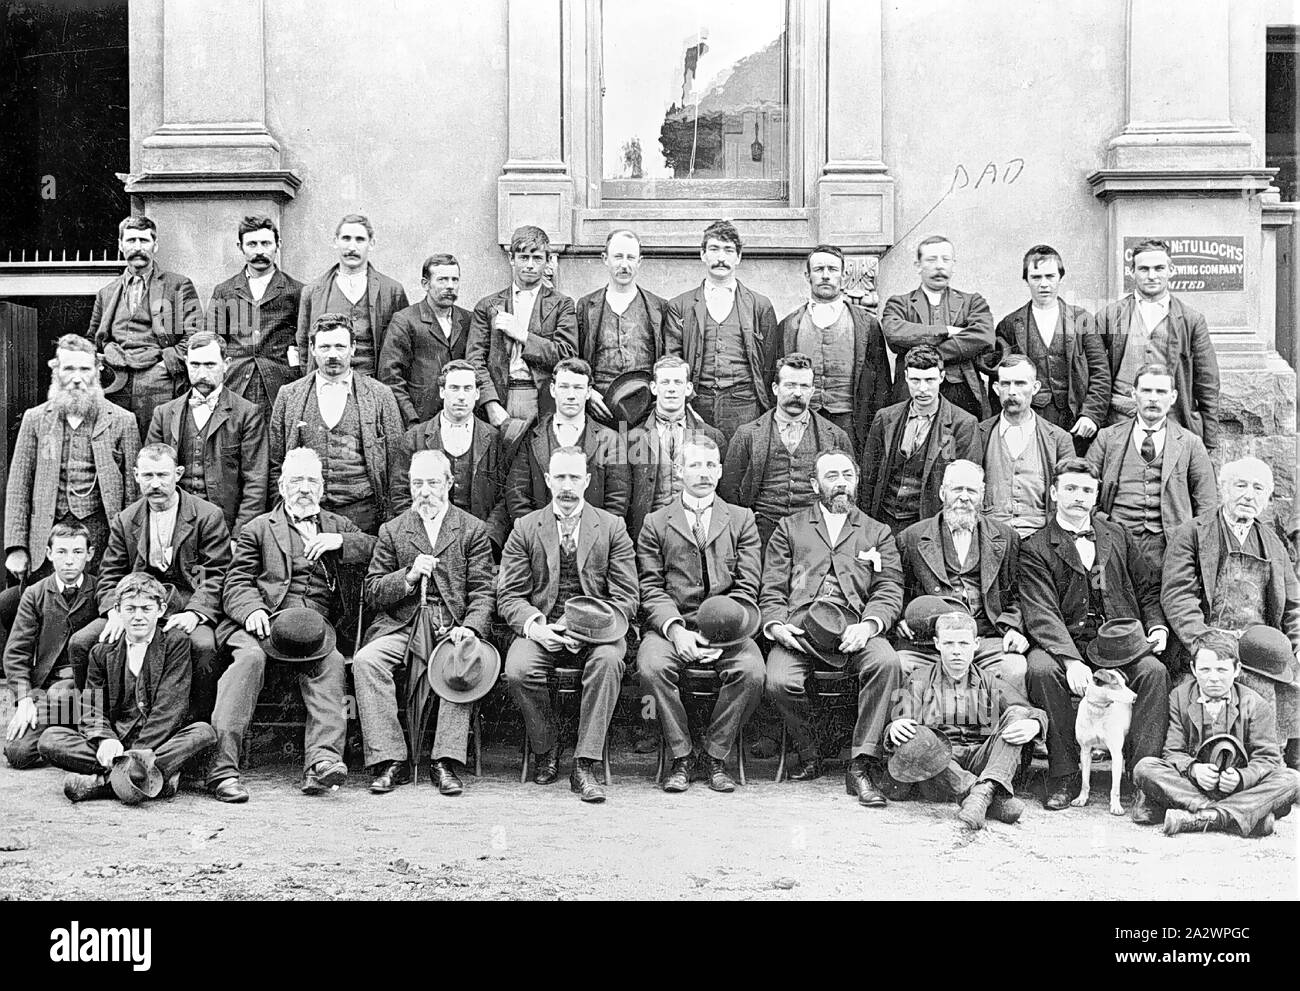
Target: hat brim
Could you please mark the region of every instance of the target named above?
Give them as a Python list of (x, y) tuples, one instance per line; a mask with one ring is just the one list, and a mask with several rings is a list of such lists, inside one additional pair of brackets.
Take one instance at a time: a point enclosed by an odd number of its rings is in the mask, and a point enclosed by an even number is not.
[(1208, 762), (1211, 750), (1216, 748), (1220, 744), (1227, 744), (1231, 746), (1234, 752), (1234, 767), (1239, 768), (1246, 766), (1249, 762), (1249, 756), (1242, 742), (1231, 734), (1217, 734), (1204, 740), (1198, 749), (1196, 756), (1196, 762)]
[(105, 396), (112, 395), (122, 391), (127, 382), (127, 373), (121, 369), (112, 368), (112, 380), (104, 386), (102, 376), (101, 379), (102, 391)]
[[(1241, 666), (1243, 670), (1277, 683), (1286, 685), (1297, 684), (1294, 674), (1288, 670), (1281, 673), (1274, 673), (1266, 671), (1248, 664), (1242, 663)], [(1291, 665), (1287, 665), (1288, 669)]]
[(811, 657), (837, 669), (842, 669), (847, 665), (852, 655), (839, 652), (823, 651), (814, 645), (805, 633), (794, 636), (797, 641)]
[(629, 628), (628, 620), (619, 610), (612, 619), (612, 625), (607, 631), (595, 636), (590, 636), (564, 628), (564, 635), (573, 640), (590, 645), (602, 645), (614, 643), (626, 636)]
[(326, 622), (324, 639), (321, 647), (311, 655), (303, 656), (291, 656), (285, 655), (276, 650), (269, 636), (260, 640), (259, 644), (264, 654), (269, 659), (292, 664), (305, 664), (318, 662), (326, 657), (336, 649), (337, 637), (331, 623)]
[(899, 783), (910, 784), (928, 780), (941, 772), (952, 759), (952, 749), (951, 742), (944, 734), (931, 731), (935, 739), (940, 742), (940, 747), (930, 753), (924, 763), (917, 765), (907, 762), (910, 767), (904, 767), (905, 754), (900, 749), (891, 755), (887, 763), (887, 769), (890, 776)]
[(502, 667), (502, 659), (495, 645), (485, 639), (479, 638), (479, 643), (488, 650), (486, 658), (490, 664), (490, 675), (486, 675), (471, 689), (455, 689), (448, 684), (443, 673), (441, 655), (445, 657), (453, 649), (450, 640), (444, 637), (436, 646), (427, 666), (426, 676), (432, 691), (445, 701), (465, 704), (472, 703), (486, 696), (498, 682)]
[(739, 645), (755, 636), (761, 626), (761, 611), (757, 604), (751, 600), (734, 595), (734, 601), (744, 607), (747, 613), (744, 631), (735, 638), (724, 641), (707, 640), (707, 647), (714, 649), (728, 648)]
[(1085, 653), (1090, 663), (1099, 668), (1112, 669), (1124, 667), (1137, 661), (1147, 656), (1153, 656), (1152, 644), (1147, 643), (1144, 648), (1131, 656), (1116, 660), (1098, 657), (1097, 646), (1098, 641), (1094, 639), (1087, 647)]
[[(149, 799), (156, 798), (161, 792), (164, 782), (163, 774), (156, 766), (152, 758), (146, 759), (137, 751), (127, 751), (114, 760), (109, 776), (109, 782), (117, 798), (125, 804), (138, 804)], [(143, 770), (145, 778), (144, 784), (140, 784), (135, 781), (131, 771), (138, 769)]]

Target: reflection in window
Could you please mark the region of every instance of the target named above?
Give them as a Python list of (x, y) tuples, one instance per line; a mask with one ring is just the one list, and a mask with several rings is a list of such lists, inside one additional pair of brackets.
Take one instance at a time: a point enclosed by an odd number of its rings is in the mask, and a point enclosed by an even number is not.
[(660, 0), (654, 4), (603, 3), (603, 160), (607, 194), (646, 195), (647, 180), (670, 187), (674, 180), (739, 180), (727, 195), (771, 195), (787, 177), (786, 32), (786, 0)]

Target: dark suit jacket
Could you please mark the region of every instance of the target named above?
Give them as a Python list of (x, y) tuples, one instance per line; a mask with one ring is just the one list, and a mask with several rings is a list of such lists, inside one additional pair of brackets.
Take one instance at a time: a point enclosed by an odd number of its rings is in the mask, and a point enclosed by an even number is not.
[[(990, 519), (977, 518), (975, 535), (980, 553), (980, 582), (984, 611), (990, 622), (1003, 634), (1010, 630), (1024, 632), (1017, 576), (1020, 540), (1014, 528)], [(921, 595), (945, 595), (959, 583), (955, 577), (949, 575), (944, 555), (940, 528), (943, 524), (941, 513), (909, 526), (898, 535), (897, 544), (902, 563), (905, 602)]]
[[(1081, 562), (1072, 537), (1059, 527), (1053, 512), (1044, 528), (1021, 542), (1019, 560), (1019, 586), (1026, 633), (1032, 644), (1044, 650), (1064, 668), (1071, 662), (1084, 660), (1074, 638), (1082, 632), (1087, 617), (1089, 577)], [(1100, 570), (1103, 602), (1106, 619), (1138, 619), (1149, 634), (1154, 627), (1167, 625), (1160, 604), (1160, 577), (1151, 571), (1143, 555), (1123, 528), (1098, 515), (1093, 515), (1097, 561)]]
[[(1283, 766), (1276, 729), (1276, 706), (1245, 685), (1235, 683), (1230, 690), (1227, 711), (1228, 732), (1244, 744), (1248, 758), (1247, 766), (1239, 769), (1243, 790), (1253, 787), (1267, 774)], [(1163, 757), (1181, 773), (1190, 777), (1190, 768), (1203, 741), (1204, 708), (1199, 701), (1200, 689), (1194, 679), (1188, 679), (1169, 693), (1169, 720)]]
[[(773, 406), (774, 397), (767, 385), (774, 362), (773, 353), (778, 346), (778, 322), (770, 300), (737, 281), (735, 303), (741, 327), (743, 347), (750, 379), (760, 408), (766, 411)], [(698, 383), (703, 369), (703, 347), (707, 310), (704, 288), (702, 284), (673, 298), (668, 305), (664, 345), (664, 352), (681, 356), (690, 364), (692, 381)]]
[[(594, 367), (607, 287), (602, 287), (578, 299), (576, 305), (577, 333), (577, 355)], [(639, 286), (637, 288), (647, 313), (653, 346), (653, 361), (657, 360), (664, 355), (664, 335), (667, 300)]]
[(453, 359), (464, 359), (471, 318), (471, 312), (459, 306), (452, 306), (450, 341), (446, 338), (427, 297), (394, 314), (385, 336), (384, 345), (377, 359), (376, 377), (390, 387), (396, 399), (404, 421), (408, 427), (432, 418), (442, 409), (438, 386), (438, 377), (443, 366)]
[(435, 554), (438, 559), (432, 582), (447, 611), (444, 619), (451, 625), (467, 626), (481, 638), (490, 636), (495, 606), (494, 561), (485, 523), (450, 504), (438, 533), (437, 547), (430, 547), (425, 525), (413, 508), (381, 526), (364, 584), (368, 604), (378, 612), (366, 633), (366, 641), (408, 628), (420, 606), (420, 586), (408, 591), (406, 574), (418, 554)]
[(55, 575), (50, 575), (28, 586), (22, 593), (4, 651), (3, 667), (9, 689), (18, 701), (33, 691), (43, 688), (52, 671), (67, 659), (67, 645), (72, 634), (97, 618), (92, 575), (83, 575), (82, 583), (70, 604), (65, 601), (57, 586)]
[[(627, 515), (628, 531), (633, 540), (637, 540), (645, 519), (650, 512), (660, 463), (659, 433), (654, 420), (654, 410), (652, 406), (647, 417), (627, 432), (627, 460), (630, 467), (631, 485), (630, 503)], [(720, 452), (725, 453), (725, 444), (722, 432), (705, 423), (688, 405), (685, 412), (685, 432), (690, 433), (704, 433), (718, 445)]]
[[(1086, 414), (1099, 427), (1104, 425), (1110, 402), (1111, 375), (1104, 342), (1096, 330), (1092, 316), (1083, 309), (1060, 300), (1056, 333), (1064, 336), (1068, 368), (1069, 412), (1074, 419)], [(1032, 303), (1027, 303), (1002, 319), (995, 328), (996, 343), (995, 349), (977, 359), (976, 365), (995, 382), (997, 361), (1004, 355), (1010, 353), (1029, 354), (1029, 335), (1039, 336), (1031, 313)], [(992, 413), (1000, 412), (1001, 406), (995, 394), (990, 397)], [(1049, 396), (1045, 381), (1039, 396)]]
[[(136, 692), (141, 718), (131, 745), (138, 749), (157, 749), (186, 725), (190, 699), (192, 671), (190, 638), (181, 630), (163, 631), (161, 622), (145, 653), (144, 662), (137, 677)], [(105, 739), (121, 739), (126, 701), (124, 686), (127, 663), (127, 638), (123, 636), (113, 643), (95, 643), (89, 651), (86, 690), (82, 695), (80, 730), (93, 747)]]
[[(267, 425), (260, 407), (240, 397), (228, 387), (224, 387), (209, 420), (207, 441), (204, 447), (204, 474), (209, 500), (220, 507), (232, 535), (237, 537), (240, 527), (266, 510), (269, 463)], [(191, 393), (187, 393), (178, 398), (155, 408), (145, 443), (165, 443), (178, 450), (185, 417), (190, 415), (188, 405)]]
[[(1169, 332), (1168, 354), (1174, 357), (1171, 363), (1177, 398), (1170, 414), (1202, 440), (1207, 450), (1214, 451), (1218, 445), (1220, 380), (1216, 354), (1204, 316), (1176, 297), (1171, 295), (1167, 321)], [(1128, 330), (1136, 304), (1134, 295), (1130, 294), (1108, 305), (1096, 315), (1096, 328), (1106, 347), (1113, 381), (1120, 368), (1127, 344)]]
[[(920, 520), (934, 515), (942, 509), (942, 500), (939, 494), (944, 472), (952, 461), (966, 459), (982, 465), (982, 450), (978, 441), (977, 421), (966, 411), (955, 406), (941, 396), (926, 442), (926, 451), (921, 480)], [(878, 515), (891, 476), (890, 466), (901, 445), (911, 399), (883, 408), (871, 423), (861, 455), (860, 504), (869, 515)]]
[[(621, 518), (627, 514), (631, 493), (631, 476), (627, 453), (617, 433), (587, 417), (580, 445), (587, 452), (590, 480), (584, 498), (591, 505)], [(507, 477), (505, 495), (507, 509), (511, 518), (517, 520), (550, 502), (551, 495), (544, 480), (554, 439), (552, 431), (553, 414), (546, 414), (532, 427), (519, 444)]]
[[(530, 321), (527, 340), (523, 348), (523, 359), (533, 373), (538, 386), (539, 416), (554, 411), (554, 402), (549, 391), (552, 370), (558, 361), (575, 355), (577, 350), (577, 321), (573, 300), (544, 283), (540, 287)], [(491, 326), (496, 312), (513, 312), (513, 285), (479, 300), (474, 309), (466, 349), (466, 357), (476, 368), (480, 393), (479, 407), (495, 401), (505, 408), (507, 403), (511, 346), (513, 342)]]
[[(367, 262), (367, 291), (370, 325), (377, 364), (383, 348), (387, 329), (395, 313), (409, 306), (405, 290), (399, 282), (381, 273), (372, 265)], [(327, 311), (328, 301), (339, 266), (335, 263), (314, 281), (302, 289), (299, 309), (296, 340), (303, 375), (309, 375), (314, 368), (314, 361), (309, 344), (311, 328), (315, 319)]]
[[(512, 521), (507, 510), (505, 495), (506, 466), (500, 432), (485, 421), (474, 418), (470, 454), (473, 463), (470, 494), (470, 509), (473, 516), (487, 524), (488, 535), (498, 553), (505, 541)], [(402, 452), (392, 488), (394, 513), (402, 513), (409, 509), (412, 501), (409, 486), (409, 468), (411, 456), (418, 450), (443, 450), (438, 415), (407, 430), (402, 439)]]
[[(162, 361), (173, 383), (178, 386), (188, 380), (184, 360), (187, 339), (204, 325), (203, 311), (193, 282), (184, 275), (163, 271), (155, 263), (148, 285), (148, 294), (153, 334), (158, 346), (162, 351)], [(120, 276), (97, 292), (87, 333), (95, 344), (96, 350), (101, 352), (112, 339), (113, 318), (126, 286), (124, 278)]]
[(287, 348), (295, 346), (303, 284), (277, 268), (259, 302), (254, 303), (246, 273), (243, 269), (214, 288), (206, 316), (206, 329), (225, 339), (227, 365), (225, 384), (240, 396), (246, 396), (252, 375), (259, 374), (264, 384), (268, 405), (262, 412), (267, 419), (278, 392), (283, 386), (299, 377), (302, 368), (288, 365)]
[[(1056, 464), (1063, 459), (1076, 457), (1072, 435), (1035, 414), (1036, 424), (1036, 441), (1045, 481), (1045, 517), (1050, 521), (1055, 515), (1055, 503), (1051, 495), (1051, 481)], [(981, 421), (978, 425), (978, 442), (979, 455), (975, 460), (987, 470), (990, 446), (994, 439), (1000, 415)], [(987, 485), (985, 503), (981, 510), (986, 513), (991, 510)]]
[[(973, 361), (995, 347), (993, 320), (987, 303), (981, 294), (948, 289), (949, 320), (942, 326), (933, 326), (928, 323), (929, 306), (923, 288), (919, 287), (909, 293), (892, 296), (885, 303), (881, 320), (884, 336), (895, 356), (893, 380), (893, 399), (899, 401), (909, 398), (904, 373), (904, 359), (911, 348), (924, 343), (934, 347), (944, 359), (946, 368), (959, 369), (962, 377), (980, 403), (983, 417), (989, 415), (988, 395)], [(946, 325), (968, 328), (961, 333), (949, 338)]]
[[(700, 554), (689, 518), (680, 497), (648, 516), (637, 540), (637, 559), (641, 582), (641, 597), (646, 627), (662, 634), (666, 623), (676, 618), (693, 625), (699, 605), (706, 598)], [(714, 499), (704, 554), (707, 564), (710, 595), (741, 593), (757, 602), (761, 577), (760, 538), (752, 511)]]
[[(768, 448), (766, 442), (768, 431), (775, 418), (775, 411), (770, 409), (757, 419), (740, 426), (732, 437), (727, 448), (718, 492), (727, 502), (752, 508), (759, 489), (765, 482), (768, 463)], [(814, 445), (818, 452), (839, 448), (852, 455), (851, 445), (847, 434), (828, 420), (816, 413), (811, 413), (807, 430), (812, 432)]]
[[(380, 519), (384, 520), (392, 517), (392, 485), (398, 476), (402, 454), (403, 425), (396, 401), (387, 385), (354, 371), (352, 382), (361, 426), (361, 444), (372, 491), (376, 500)], [(299, 424), (305, 424), (304, 413), (308, 401), (315, 401), (314, 374), (310, 374), (281, 390), (274, 407), (269, 433), (271, 457), (269, 491), (277, 491), (280, 469), (286, 452), (300, 445)]]
[[(1174, 633), (1183, 644), (1189, 645), (1206, 632), (1217, 585), (1221, 540), (1218, 508), (1212, 508), (1179, 527), (1168, 538), (1163, 573), (1162, 603)], [(1262, 541), (1271, 571), (1265, 597), (1265, 619), (1268, 625), (1282, 631), (1290, 640), (1293, 651), (1300, 650), (1300, 580), (1291, 566), (1284, 545), (1271, 529), (1256, 522), (1254, 526)]]
[[(516, 522), (504, 549), (497, 584), (497, 607), (499, 616), (521, 637), (528, 620), (539, 613), (545, 618), (558, 599), (560, 571), (559, 532), (553, 507), (548, 504)], [(635, 549), (621, 519), (591, 505), (584, 505), (578, 530), (577, 559), (581, 587), (584, 594), (605, 600), (622, 612), (630, 623), (635, 622), (639, 599)]]
[[(169, 612), (193, 611), (215, 626), (221, 615), (222, 588), (231, 560), (231, 537), (220, 508), (207, 501), (178, 489), (179, 502), (172, 540), (173, 558), (184, 580), (177, 584)], [(142, 497), (111, 520), (108, 540), (99, 569), (97, 592), (100, 615), (106, 615), (114, 607), (116, 586), (121, 579), (132, 572), (148, 568), (147, 545), (148, 501)]]
[[(217, 631), (218, 642), (224, 644), (233, 632), (242, 629), (249, 616), (259, 609), (272, 613), (279, 609), (289, 591), (292, 578), (292, 549), (288, 516), (282, 504), (271, 511), (254, 519), (241, 532), (223, 589), (222, 604), (225, 616)], [(343, 544), (339, 550), (322, 556), (324, 567), (335, 570), (341, 565), (361, 566), (369, 562), (377, 539), (361, 531), (348, 519), (321, 509), (319, 532), (342, 534)]]
[[(48, 401), (24, 412), (8, 473), (4, 518), (6, 552), (20, 547), (28, 551), (32, 573), (45, 562), (49, 532), (53, 526), (62, 471), (62, 420)], [(100, 401), (91, 441), (97, 483), (105, 514), (110, 519), (138, 495), (133, 470), (140, 446), (139, 428), (134, 414), (106, 400)]]
[[(1214, 510), (1218, 503), (1217, 479), (1208, 454), (1199, 438), (1172, 420), (1167, 418), (1161, 473), (1161, 513), (1163, 529), (1167, 538), (1175, 528), (1201, 513)], [(1121, 464), (1132, 443), (1135, 419), (1101, 429), (1088, 450), (1087, 460), (1096, 466), (1101, 476), (1097, 509), (1110, 515), (1118, 489)]]
[[(903, 611), (903, 591), (901, 562), (896, 544), (888, 528), (853, 506), (833, 549), (820, 505), (814, 505), (781, 520), (766, 547), (760, 602), (764, 624), (787, 623), (803, 614), (815, 599), (826, 576), (833, 568), (838, 582), (861, 623), (873, 617), (880, 621), (882, 635), (892, 628)], [(881, 569), (876, 571), (867, 557), (873, 550), (879, 558)]]
[[(886, 344), (880, 324), (866, 309), (845, 301), (854, 326), (854, 354), (850, 388), (853, 401), (854, 440), (860, 446), (867, 434), (872, 420), (879, 411), (891, 403), (892, 385), (889, 374)], [(768, 379), (774, 383), (775, 364), (784, 355), (798, 351), (797, 334), (809, 304), (805, 303), (781, 320), (772, 357), (773, 367)]]

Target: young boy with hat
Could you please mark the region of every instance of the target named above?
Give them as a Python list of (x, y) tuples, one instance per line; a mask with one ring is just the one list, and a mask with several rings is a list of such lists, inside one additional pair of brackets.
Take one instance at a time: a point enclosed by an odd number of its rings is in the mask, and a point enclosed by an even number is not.
[(1014, 786), (1021, 769), (1024, 748), (1048, 730), (1048, 714), (1032, 706), (1010, 683), (973, 663), (978, 642), (976, 621), (966, 612), (948, 612), (934, 620), (934, 643), (940, 662), (929, 669), (917, 669), (899, 700), (884, 736), (892, 753), (886, 767), (887, 794), (896, 799), (908, 797), (915, 782), (924, 798), (935, 801), (960, 800), (959, 820), (970, 830), (982, 829), (988, 816), (1005, 823), (1016, 823), (1024, 808), (1014, 796)]
[[(1193, 680), (1185, 682), (1170, 693), (1170, 717), (1163, 757), (1144, 757), (1134, 769), (1134, 783), (1143, 790), (1155, 811), (1164, 810), (1164, 834), (1200, 831), (1236, 832), (1243, 836), (1267, 836), (1273, 832), (1274, 820), (1287, 814), (1300, 793), (1300, 775), (1282, 766), (1275, 730), (1275, 712), (1258, 693), (1236, 682), (1241, 670), (1238, 641), (1229, 633), (1212, 630), (1198, 639), (1193, 648)], [(1238, 739), (1245, 759), (1233, 760), (1230, 751), (1212, 762), (1206, 743), (1227, 734)]]
[(174, 796), (183, 763), (210, 747), (217, 739), (211, 725), (201, 722), (186, 725), (191, 685), (190, 638), (180, 629), (163, 632), (159, 628), (169, 593), (157, 579), (142, 571), (126, 575), (117, 585), (115, 606), (125, 622), (124, 636), (116, 642), (97, 643), (91, 648), (79, 729), (53, 725), (43, 733), (38, 744), (40, 755), (52, 764), (72, 772), (65, 778), (64, 793), (72, 802), (117, 796), (130, 803), (143, 797)]

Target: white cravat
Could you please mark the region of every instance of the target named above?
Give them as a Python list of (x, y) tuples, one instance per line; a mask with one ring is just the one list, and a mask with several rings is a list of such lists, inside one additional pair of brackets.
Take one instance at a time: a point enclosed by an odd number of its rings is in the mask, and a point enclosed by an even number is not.
[(355, 304), (367, 294), (367, 284), (368, 266), (358, 274), (347, 274), (340, 268), (336, 276), (336, 283), (343, 294), (350, 302)]
[(711, 282), (705, 282), (704, 291), (706, 306), (709, 314), (715, 323), (722, 323), (731, 312), (734, 306), (736, 286), (734, 282), (729, 285), (717, 285)]
[[(1096, 546), (1093, 540), (1077, 536), (1080, 531), (1065, 521), (1058, 514), (1057, 522), (1061, 529), (1074, 537), (1074, 544), (1085, 570), (1090, 572), (1096, 559)], [(1091, 520), (1085, 525), (1085, 529), (1092, 525)]]
[(1145, 328), (1149, 331), (1153, 330), (1168, 315), (1170, 298), (1167, 293), (1161, 300), (1151, 301), (1137, 296), (1137, 309)]
[(837, 544), (843, 528), (847, 520), (847, 513), (839, 514), (828, 511), (825, 506), (818, 503), (828, 531), (832, 548)]
[(222, 386), (217, 386), (206, 398), (196, 391), (191, 389), (189, 407), (198, 430), (202, 431), (211, 417), (221, 394)]
[[(299, 532), (305, 542), (312, 540), (319, 534), (319, 528), (315, 519), (307, 517), (297, 518), (286, 509), (286, 514), (292, 527)], [(319, 509), (316, 514), (311, 514), (318, 517)]]
[(1051, 307), (1041, 308), (1031, 305), (1031, 314), (1040, 337), (1045, 345), (1050, 347), (1056, 331), (1060, 310), (1058, 302), (1054, 302)]
[(323, 422), (331, 430), (341, 421), (352, 386), (352, 374), (350, 370), (342, 379), (331, 380), (316, 372), (316, 387), (318, 406)]
[(443, 450), (449, 457), (459, 457), (469, 450), (472, 444), (473, 426), (472, 418), (460, 424), (454, 423), (444, 415), (439, 417), (440, 428), (440, 434)]
[(148, 509), (149, 533), (151, 545), (150, 562), (157, 555), (163, 568), (170, 567), (173, 555), (172, 543), (179, 506), (179, 498), (176, 503), (168, 509), (158, 512)]
[(265, 275), (260, 276), (246, 275), (249, 287), (250, 293), (255, 301), (260, 301), (263, 297), (276, 270), (273, 265)]
[(631, 304), (637, 293), (636, 285), (632, 285), (627, 291), (617, 290), (611, 287), (606, 290), (606, 303), (615, 314), (621, 316)]
[(558, 417), (553, 420), (553, 434), (559, 446), (578, 446), (580, 439), (585, 428), (585, 415), (571, 422), (561, 421)]
[(446, 512), (446, 504), (432, 517), (425, 517), (420, 514), (431, 549), (436, 549), (441, 527), (445, 518)]
[(152, 639), (141, 643), (127, 642), (127, 662), (132, 676), (138, 676), (142, 668), (146, 653)]
[(845, 308), (845, 303), (842, 297), (828, 303), (812, 299), (809, 305), (809, 314), (812, 324), (820, 330), (834, 325), (841, 317)]
[(1239, 544), (1244, 545), (1251, 529), (1252, 523), (1239, 524), (1232, 521), (1224, 514), (1223, 518), (1231, 531), (1237, 539)]
[(65, 420), (69, 427), (74, 431), (78, 429), (84, 420), (84, 417), (80, 416), (76, 416), (69, 414), (65, 414)]
[(922, 286), (923, 291), (931, 308), (937, 307), (941, 304), (943, 297), (942, 291), (937, 292), (930, 289), (928, 287)]
[(950, 533), (954, 548), (956, 552), (959, 563), (964, 564), (970, 549), (973, 534), (973, 530), (951, 528)]
[(1004, 415), (1000, 417), (998, 426), (999, 432), (1009, 452), (1013, 458), (1019, 458), (1025, 451), (1034, 436), (1034, 422), (1032, 416), (1023, 423), (1019, 424), (1012, 424)]

